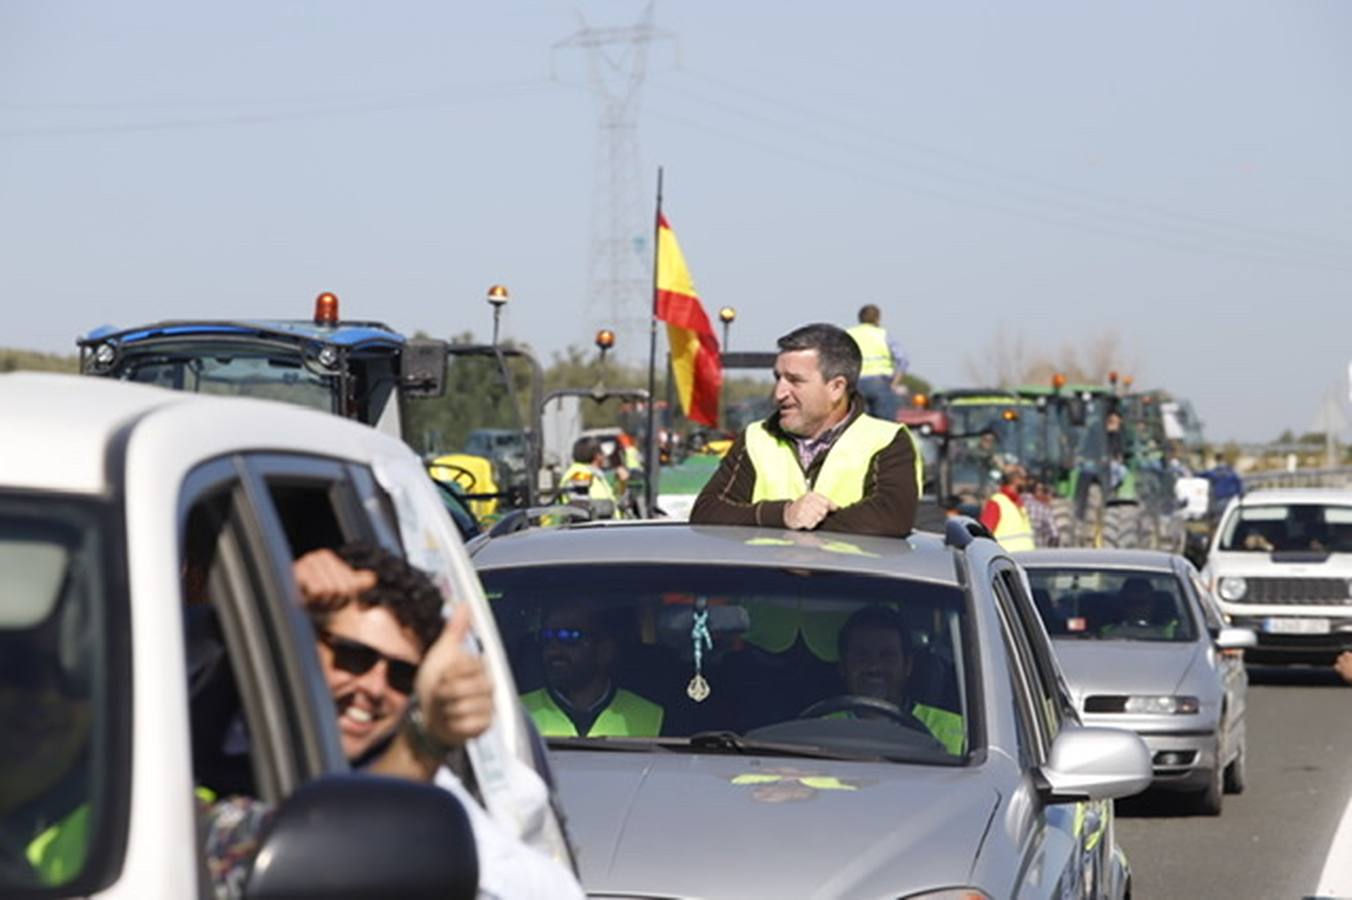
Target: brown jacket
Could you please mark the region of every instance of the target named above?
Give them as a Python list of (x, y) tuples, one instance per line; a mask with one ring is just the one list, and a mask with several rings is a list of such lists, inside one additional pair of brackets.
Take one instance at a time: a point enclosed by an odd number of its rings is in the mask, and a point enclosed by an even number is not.
[[(915, 452), (911, 437), (900, 428), (895, 439), (872, 457), (866, 475), (862, 500), (827, 515), (817, 528), (826, 531), (901, 537), (909, 534), (913, 527), (918, 499), (915, 472)], [(690, 520), (693, 524), (739, 525), (785, 527), (784, 512), (789, 500), (752, 502), (756, 473), (746, 446), (744, 433), (738, 437), (712, 478), (699, 495), (692, 509)], [(808, 484), (812, 486), (828, 454), (834, 451), (834, 445), (819, 454), (805, 473)], [(765, 423), (770, 432), (784, 441), (795, 440), (778, 427), (778, 414), (774, 413)], [(853, 422), (863, 411), (863, 404), (855, 397), (847, 422)]]

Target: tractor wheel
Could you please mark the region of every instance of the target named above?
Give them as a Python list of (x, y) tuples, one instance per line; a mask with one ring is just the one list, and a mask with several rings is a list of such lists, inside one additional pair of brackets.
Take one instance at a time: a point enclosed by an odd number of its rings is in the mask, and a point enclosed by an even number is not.
[(1142, 547), (1142, 521), (1143, 517), (1141, 508), (1133, 504), (1122, 504), (1108, 507), (1104, 514), (1102, 533), (1102, 547), (1133, 549)]
[(1060, 497), (1055, 497), (1052, 502), (1052, 511), (1059, 539), (1059, 547), (1076, 547), (1076, 521), (1074, 515), (1074, 505), (1072, 500)]
[(1083, 517), (1076, 522), (1076, 546), (1085, 547), (1098, 547), (1103, 545), (1103, 532), (1105, 516), (1105, 499), (1102, 486), (1096, 482), (1089, 485), (1086, 491)]

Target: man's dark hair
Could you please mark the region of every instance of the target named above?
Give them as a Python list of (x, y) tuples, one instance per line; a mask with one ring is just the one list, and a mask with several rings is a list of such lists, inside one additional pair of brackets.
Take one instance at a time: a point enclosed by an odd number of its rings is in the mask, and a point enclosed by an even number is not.
[(363, 609), (378, 606), (388, 609), (401, 626), (413, 632), (426, 652), (443, 631), (442, 609), (444, 601), (441, 592), (426, 573), (414, 567), (401, 557), (379, 546), (359, 542), (346, 544), (334, 552), (354, 569), (374, 571), (377, 579), (376, 585), (359, 596), (356, 603)]
[(847, 620), (838, 634), (838, 652), (842, 662), (846, 654), (853, 632), (858, 629), (869, 628), (894, 631), (899, 635), (901, 648), (905, 658), (910, 659), (912, 655), (912, 644), (910, 631), (901, 612), (891, 607), (880, 605), (869, 605), (857, 609)]
[(573, 461), (581, 464), (590, 464), (600, 451), (600, 441), (594, 437), (584, 437), (576, 441), (573, 447)]
[(858, 316), (858, 321), (861, 323), (876, 325), (880, 323), (881, 315), (879, 308), (873, 304), (866, 304), (859, 309)]
[(862, 363), (862, 357), (857, 343), (847, 332), (837, 326), (825, 323), (813, 323), (799, 328), (779, 338), (777, 343), (780, 352), (814, 350), (818, 352), (819, 366), (824, 381), (829, 381), (837, 377), (845, 377), (847, 390), (852, 393), (856, 388)]

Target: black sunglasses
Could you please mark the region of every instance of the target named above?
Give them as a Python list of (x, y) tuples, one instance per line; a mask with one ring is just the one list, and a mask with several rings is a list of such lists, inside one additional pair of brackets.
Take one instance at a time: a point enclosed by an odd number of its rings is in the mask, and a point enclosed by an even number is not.
[(333, 652), (333, 666), (354, 675), (362, 675), (369, 671), (382, 659), (386, 664), (386, 680), (392, 689), (402, 694), (411, 694), (414, 688), (418, 666), (408, 661), (389, 657), (369, 645), (322, 630), (317, 636)]

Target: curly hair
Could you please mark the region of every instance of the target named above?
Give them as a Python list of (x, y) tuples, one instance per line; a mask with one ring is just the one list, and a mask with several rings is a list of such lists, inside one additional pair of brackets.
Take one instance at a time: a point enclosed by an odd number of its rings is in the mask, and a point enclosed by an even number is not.
[(335, 550), (336, 554), (355, 569), (373, 571), (377, 578), (377, 584), (359, 596), (357, 602), (363, 608), (378, 606), (388, 609), (401, 626), (413, 632), (420, 642), (424, 653), (442, 632), (444, 622), (442, 614), (443, 596), (428, 574), (408, 563), (405, 559), (378, 546), (365, 543), (350, 543)]

